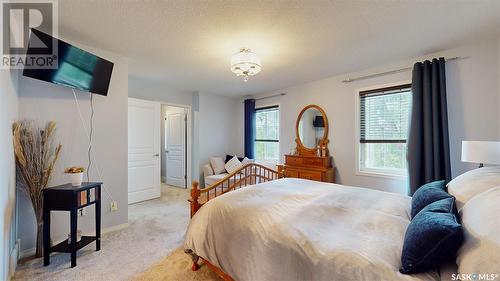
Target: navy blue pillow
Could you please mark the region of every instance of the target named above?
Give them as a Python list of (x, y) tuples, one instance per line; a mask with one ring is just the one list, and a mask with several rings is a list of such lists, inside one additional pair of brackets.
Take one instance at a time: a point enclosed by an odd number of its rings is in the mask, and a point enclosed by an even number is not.
[[(225, 163), (226, 163), (234, 157), (235, 156), (227, 155), (226, 156)], [(244, 157), (237, 157), (240, 162), (243, 161)]]
[(419, 188), (414, 194), (412, 198), (411, 218), (413, 219), (421, 210), (431, 203), (443, 199), (453, 197), (445, 191), (445, 180), (440, 181), (435, 181), (424, 185)]
[(431, 203), (423, 209), (413, 218), (406, 231), (401, 259), (402, 265), (400, 269), (400, 273), (407, 274), (418, 273), (437, 268), (445, 262), (454, 260), (456, 252), (461, 245), (463, 240), (463, 231), (456, 215), (455, 197), (450, 197)]

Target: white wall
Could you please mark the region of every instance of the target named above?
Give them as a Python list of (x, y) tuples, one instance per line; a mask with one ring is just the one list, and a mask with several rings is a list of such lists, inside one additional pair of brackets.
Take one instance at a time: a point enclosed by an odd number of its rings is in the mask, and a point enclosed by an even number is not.
[(165, 84), (157, 81), (151, 81), (134, 77), (129, 77), (129, 97), (154, 101), (158, 101), (172, 104), (177, 105), (185, 105), (192, 106), (192, 93), (184, 91), (176, 90)]
[(412, 66), (414, 62), (439, 56), (450, 57), (468, 57), (462, 60), (451, 61), (446, 64), (447, 74), (449, 123), (452, 169), (454, 177), (476, 165), (460, 162), (461, 140), (500, 140), (500, 104), (499, 100), (500, 90), (499, 80), (500, 50), (499, 41), (495, 40), (448, 50), (425, 56), (385, 65), (350, 74), (340, 75), (255, 96), (260, 97), (286, 92), (286, 96), (258, 101), (257, 106), (280, 103), (280, 149), (282, 154), (288, 153), (295, 145), (295, 122), (298, 114), (303, 107), (309, 104), (317, 104), (325, 110), (330, 124), (329, 136), (330, 142), (330, 150), (337, 168), (337, 180), (340, 184), (370, 187), (383, 190), (405, 193), (406, 189), (406, 179), (395, 179), (356, 175), (356, 165), (355, 148), (357, 144), (355, 128), (357, 89), (411, 80), (411, 71), (348, 83), (341, 83), (344, 78), (366, 75)]
[(9, 264), (11, 252), (13, 249), (15, 241), (15, 208), (16, 198), (15, 175), (15, 163), (12, 142), (12, 122), (17, 119), (18, 97), (17, 98), (18, 75), (18, 71), (0, 70), (0, 149), (1, 153), (0, 160), (0, 224), (2, 227), (0, 233), (0, 280), (6, 280), (11, 272), (9, 272)]
[(498, 48), (496, 40), (470, 46), (465, 46), (443, 52), (445, 56), (464, 56), (468, 59), (447, 63), (447, 79), (448, 109), (452, 171), (452, 176), (454, 177), (466, 171), (477, 167), (477, 164), (461, 162), (461, 140), (500, 140), (500, 109), (498, 101), (499, 95), (498, 73), (500, 65), (498, 59)]
[(200, 92), (194, 92), (192, 96), (192, 153), (191, 157), (192, 163), (192, 176), (191, 180), (200, 181), (200, 150), (199, 146), (200, 142), (200, 134), (199, 130), (200, 122)]
[[(106, 228), (127, 223), (128, 218), (127, 207), (127, 111), (128, 85), (128, 60), (113, 53), (72, 43), (113, 62), (114, 67), (109, 90), (107, 97), (94, 95), (94, 105), (95, 111), (94, 120), (93, 149), (98, 162), (104, 184), (103, 188), (109, 191), (114, 200), (118, 202), (119, 210), (115, 212), (110, 212), (109, 199), (103, 189), (102, 218), (102, 227)], [(87, 166), (87, 157), (88, 141), (81, 124), (71, 89), (29, 78), (22, 77), (20, 81), (19, 114), (21, 118), (28, 118), (44, 123), (51, 120), (57, 121), (56, 139), (62, 144), (61, 156), (57, 163), (49, 186), (67, 183), (69, 179), (62, 173), (65, 167), (76, 165)], [(19, 236), (21, 240), (21, 248), (25, 255), (35, 248), (35, 223), (33, 211), (29, 201), (24, 195), (19, 202)], [(52, 212), (52, 240), (56, 241), (64, 239), (69, 231), (69, 215), (65, 212)], [(86, 216), (79, 218), (79, 227), (85, 233), (94, 231), (94, 208), (89, 206)], [(90, 111), (89, 94), (76, 91), (87, 127), (89, 126)], [(90, 173), (92, 182), (98, 179), (94, 162)]]
[[(500, 37), (497, 41), (497, 51), (498, 49), (497, 56), (497, 75), (498, 73), (497, 80), (497, 87), (498, 93), (497, 97), (498, 101), (498, 120), (500, 120)], [(498, 130), (499, 136), (498, 134), (498, 139), (500, 142), (500, 121)]]
[[(199, 148), (198, 155), (199, 171), (202, 171), (202, 166), (209, 162), (209, 157), (216, 156), (224, 157), (228, 154), (243, 155), (243, 138), (241, 125), (243, 118), (243, 114), (241, 100), (237, 98), (233, 98), (206, 93), (199, 93), (199, 107), (198, 118), (199, 138), (198, 142)], [(200, 181), (204, 178), (200, 175)]]

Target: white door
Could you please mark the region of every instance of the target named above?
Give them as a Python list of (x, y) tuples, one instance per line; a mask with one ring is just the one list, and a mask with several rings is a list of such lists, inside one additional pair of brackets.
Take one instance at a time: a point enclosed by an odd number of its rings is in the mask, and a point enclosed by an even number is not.
[(186, 155), (186, 114), (184, 108), (168, 106), (166, 112), (165, 133), (166, 135), (165, 140), (166, 178), (166, 182), (168, 185), (180, 187), (186, 187), (186, 161), (185, 163)]
[(148, 101), (129, 98), (128, 105), (128, 204), (160, 197), (161, 193), (160, 186), (160, 130), (161, 112), (159, 103)]

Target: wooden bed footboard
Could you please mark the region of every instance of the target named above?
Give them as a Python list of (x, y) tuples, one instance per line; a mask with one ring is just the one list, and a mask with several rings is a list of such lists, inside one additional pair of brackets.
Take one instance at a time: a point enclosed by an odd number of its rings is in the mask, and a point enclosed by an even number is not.
[(249, 163), (208, 187), (201, 189), (200, 190), (198, 181), (192, 181), (191, 198), (189, 199), (191, 211), (191, 218), (200, 209), (203, 204), (214, 198), (230, 191), (250, 185), (275, 180), (283, 176), (277, 171), (256, 163)]
[[(240, 169), (230, 174), (208, 187), (201, 189), (200, 190), (198, 181), (193, 181), (192, 185), (190, 202), (191, 218), (206, 202), (223, 194), (246, 186), (278, 179), (283, 177), (282, 168), (279, 172), (259, 164), (251, 163), (244, 166)], [(192, 270), (195, 271), (199, 269), (198, 260), (201, 259), (206, 266), (213, 271), (225, 281), (234, 281), (234, 279), (219, 268), (203, 258), (191, 252), (190, 254), (193, 260)]]

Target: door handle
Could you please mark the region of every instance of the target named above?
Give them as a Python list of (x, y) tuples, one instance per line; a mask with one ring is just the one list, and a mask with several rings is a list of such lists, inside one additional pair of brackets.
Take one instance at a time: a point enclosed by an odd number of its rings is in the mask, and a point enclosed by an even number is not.
[(159, 157), (159, 154), (157, 153), (152, 156), (156, 157)]

